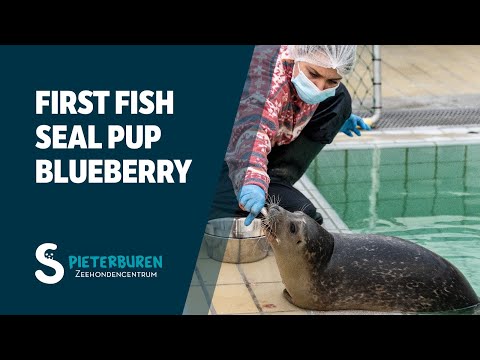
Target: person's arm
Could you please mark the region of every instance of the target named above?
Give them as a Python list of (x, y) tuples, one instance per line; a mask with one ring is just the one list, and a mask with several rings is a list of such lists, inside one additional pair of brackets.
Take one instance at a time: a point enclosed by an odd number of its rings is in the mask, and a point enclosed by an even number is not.
[(267, 175), (268, 155), (271, 150), (272, 143), (279, 126), (278, 117), (285, 94), (281, 88), (285, 85), (285, 80), (279, 67), (281, 63), (281, 48), (277, 46), (257, 46), (254, 52), (237, 113), (225, 159), (229, 169), (229, 174), (240, 208), (250, 213), (245, 222), (247, 227), (259, 213), (264, 206), (271, 178)]
[(260, 212), (264, 205), (270, 179), (267, 173), (268, 155), (271, 150), (271, 142), (278, 129), (278, 110), (270, 100), (253, 96), (241, 104), (232, 132), (225, 159), (229, 168), (229, 175), (240, 206), (246, 211), (251, 213), (244, 223), (248, 226)]
[(229, 174), (234, 187), (235, 193), (238, 194), (242, 186), (249, 185), (255, 185), (260, 187), (267, 194), (270, 179), (267, 174), (268, 156), (271, 150), (271, 141), (278, 129), (278, 125), (277, 110), (269, 100), (255, 99), (249, 99), (249, 106), (242, 105), (233, 127), (232, 133), (225, 159), (229, 168)]

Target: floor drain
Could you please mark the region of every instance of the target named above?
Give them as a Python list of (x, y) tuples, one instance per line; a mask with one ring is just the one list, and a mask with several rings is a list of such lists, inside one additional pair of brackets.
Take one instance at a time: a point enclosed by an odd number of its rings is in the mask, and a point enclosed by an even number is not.
[[(455, 126), (476, 125), (480, 125), (480, 108), (470, 108), (460, 109), (431, 109), (427, 110), (423, 109), (393, 110), (383, 110), (379, 119), (375, 126), (377, 128), (418, 127), (425, 126)], [(477, 133), (479, 132), (472, 131), (472, 133)]]

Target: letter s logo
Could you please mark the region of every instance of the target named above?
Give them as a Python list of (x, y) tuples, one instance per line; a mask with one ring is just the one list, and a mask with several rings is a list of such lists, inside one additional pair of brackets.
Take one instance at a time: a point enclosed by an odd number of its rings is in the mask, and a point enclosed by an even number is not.
[(37, 248), (35, 255), (37, 260), (42, 264), (52, 268), (55, 270), (55, 274), (51, 276), (47, 276), (42, 270), (37, 270), (35, 273), (36, 278), (41, 282), (47, 284), (55, 284), (59, 282), (63, 278), (64, 274), (64, 269), (62, 265), (57, 261), (52, 259), (54, 253), (46, 254), (47, 250), (56, 250), (58, 245), (51, 243), (44, 243)]

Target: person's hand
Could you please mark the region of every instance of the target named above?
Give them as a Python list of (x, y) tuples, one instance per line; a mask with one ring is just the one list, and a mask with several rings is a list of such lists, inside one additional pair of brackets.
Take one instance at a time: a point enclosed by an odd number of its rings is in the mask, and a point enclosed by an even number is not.
[(356, 115), (352, 114), (351, 115), (347, 120), (346, 120), (344, 124), (341, 128), (340, 131), (344, 133), (348, 136), (353, 137), (352, 130), (357, 136), (361, 136), (361, 131), (357, 128), (358, 126), (362, 129), (367, 130), (371, 130), (370, 126), (364, 122), (362, 118)]
[(256, 185), (246, 185), (241, 188), (238, 196), (239, 206), (244, 210), (250, 213), (245, 220), (245, 226), (249, 226), (260, 212), (265, 204), (265, 194), (264, 190), (260, 187)]

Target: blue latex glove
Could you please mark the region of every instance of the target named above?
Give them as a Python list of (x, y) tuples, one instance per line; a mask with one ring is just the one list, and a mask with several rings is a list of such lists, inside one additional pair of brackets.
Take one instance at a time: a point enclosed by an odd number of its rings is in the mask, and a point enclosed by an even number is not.
[(359, 129), (357, 129), (357, 126), (360, 126), (361, 129), (367, 130), (371, 130), (370, 126), (364, 122), (362, 118), (356, 115), (352, 114), (351, 115), (348, 119), (347, 119), (342, 127), (341, 127), (340, 131), (351, 137), (353, 137), (352, 130), (357, 136), (361, 136), (361, 133)]
[(265, 194), (264, 190), (260, 187), (256, 185), (244, 185), (240, 190), (238, 196), (239, 206), (244, 210), (250, 213), (245, 220), (245, 225), (248, 226), (252, 223), (256, 216), (258, 215), (265, 204)]

